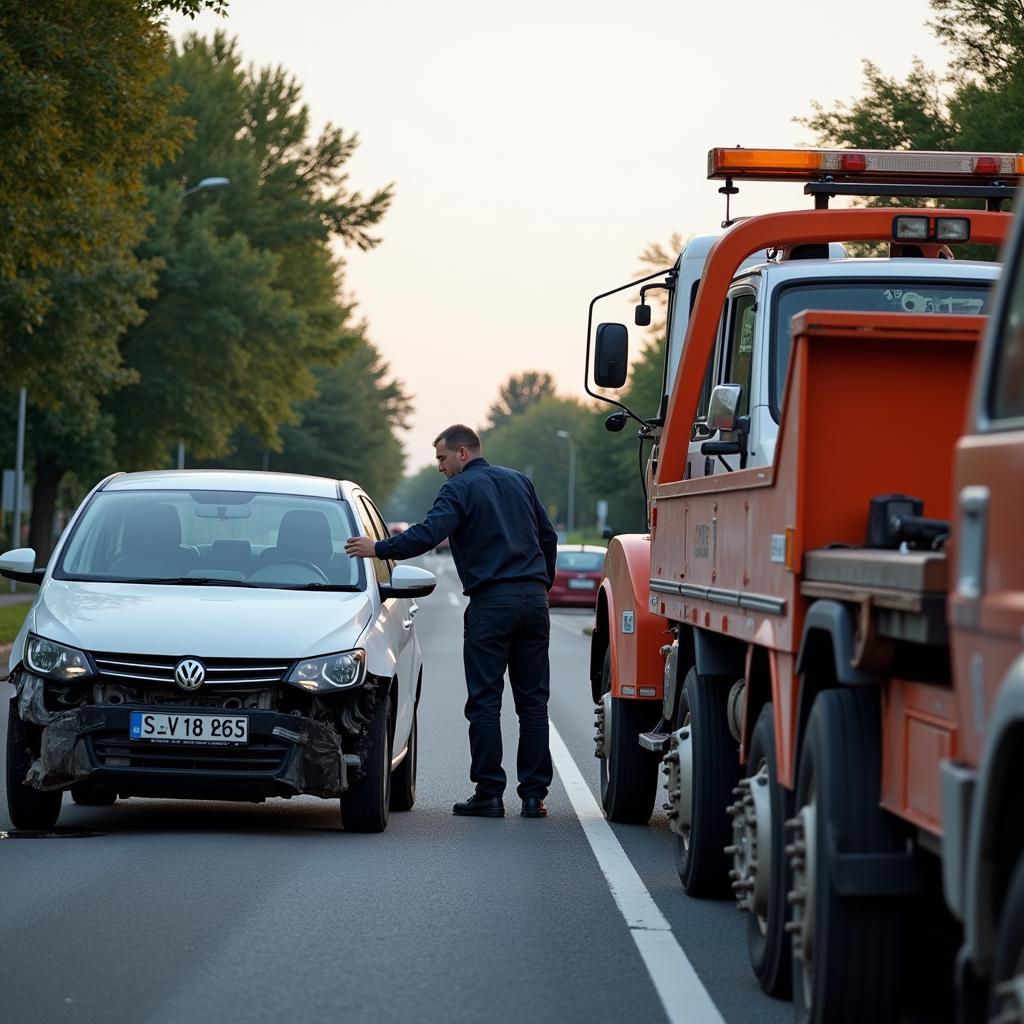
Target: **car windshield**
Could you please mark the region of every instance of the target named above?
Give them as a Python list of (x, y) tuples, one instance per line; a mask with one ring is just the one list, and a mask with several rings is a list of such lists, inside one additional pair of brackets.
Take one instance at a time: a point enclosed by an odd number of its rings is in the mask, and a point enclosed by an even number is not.
[(771, 399), (773, 411), (779, 409), (785, 384), (791, 345), (790, 323), (793, 316), (807, 309), (882, 312), (945, 313), (977, 315), (988, 313), (993, 281), (983, 280), (950, 282), (934, 280), (890, 280), (807, 281), (780, 288), (774, 299), (773, 343), (774, 353), (772, 362)]
[(308, 589), (362, 589), (364, 582), (361, 561), (344, 554), (344, 542), (355, 532), (349, 508), (342, 501), (293, 495), (238, 492), (155, 490), (100, 492), (93, 496), (74, 530), (54, 574), (56, 578), (108, 582)]
[(562, 551), (557, 554), (556, 568), (570, 571), (580, 571), (589, 572), (601, 570), (604, 562), (604, 552), (578, 552)]

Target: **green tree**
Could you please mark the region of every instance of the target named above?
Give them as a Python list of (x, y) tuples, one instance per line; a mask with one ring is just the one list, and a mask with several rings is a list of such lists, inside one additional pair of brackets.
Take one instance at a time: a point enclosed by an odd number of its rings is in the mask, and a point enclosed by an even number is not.
[(554, 382), (550, 373), (537, 371), (527, 371), (520, 374), (513, 375), (501, 386), (498, 400), (489, 408), (488, 417), (492, 427), (496, 427), (510, 417), (518, 415), (526, 411), (536, 402), (555, 393)]
[(412, 404), (401, 384), (390, 376), (390, 370), (373, 345), (361, 337), (337, 366), (319, 366), (315, 371), (317, 394), (297, 406), (298, 424), (283, 428), (281, 452), (273, 454), (249, 432), (237, 440), (235, 453), (212, 464), (236, 468), (273, 470), (355, 480), (377, 501), (382, 503), (401, 481), (405, 458), (396, 430), (405, 429)]
[(423, 467), (413, 474), (404, 478), (384, 506), (384, 514), (389, 521), (405, 521), (411, 523), (421, 521), (432, 504), (445, 479), (439, 472), (436, 464), (431, 464)]
[[(554, 520), (563, 523), (567, 521), (569, 442), (557, 435), (560, 430), (568, 431), (577, 445), (587, 429), (591, 415), (588, 409), (576, 400), (550, 394), (541, 398), (516, 415), (506, 417), (483, 436), (484, 452), (488, 461), (518, 469), (531, 478), (541, 500)], [(585, 485), (580, 464), (580, 452), (577, 450), (576, 523), (590, 522), (593, 497)]]
[[(158, 17), (170, 9), (192, 14), (205, 6), (222, 11), (224, 3), (199, 0), (109, 0), (101, 5), (90, 0), (66, 0), (60, 3), (32, 3), (25, 0), (0, 7), (0, 152), (0, 223), (0, 358), (7, 386), (47, 387), (52, 404), (59, 402), (59, 384), (75, 376), (77, 366), (90, 357), (89, 342), (99, 346), (98, 361), (110, 361), (112, 339), (125, 324), (123, 316), (104, 337), (84, 338), (79, 350), (72, 354), (48, 333), (48, 316), (68, 289), (80, 283), (95, 287), (106, 262), (132, 263), (132, 251), (145, 226), (142, 174), (148, 164), (170, 157), (184, 127), (169, 109), (170, 92), (164, 76), (166, 36)], [(127, 321), (135, 317), (134, 304), (149, 284), (144, 275), (122, 282)]]

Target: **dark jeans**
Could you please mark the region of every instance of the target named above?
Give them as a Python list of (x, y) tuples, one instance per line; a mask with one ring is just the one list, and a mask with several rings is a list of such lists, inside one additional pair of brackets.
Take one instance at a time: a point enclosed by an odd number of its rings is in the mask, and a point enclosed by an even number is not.
[(517, 763), (519, 797), (545, 797), (553, 775), (548, 739), (549, 663), (548, 653), (550, 628), (546, 588), (541, 583), (498, 583), (471, 597), (464, 618), (464, 660), (468, 694), (465, 713), (468, 720), (471, 755), (471, 778), (480, 797), (502, 797), (507, 779), (502, 766), (502, 742), (500, 718), (504, 676), (507, 667), (520, 727)]

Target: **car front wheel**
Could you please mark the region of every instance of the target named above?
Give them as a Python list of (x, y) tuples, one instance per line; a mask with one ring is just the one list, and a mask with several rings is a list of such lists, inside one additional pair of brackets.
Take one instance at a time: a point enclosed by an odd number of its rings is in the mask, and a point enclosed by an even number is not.
[(384, 696), (377, 703), (368, 727), (367, 758), (363, 777), (352, 783), (340, 798), (342, 819), (347, 832), (378, 833), (384, 831), (388, 824), (391, 792), (391, 741), (389, 725), (390, 713), (390, 697)]
[(28, 785), (24, 781), (34, 756), (32, 745), (30, 741), (30, 730), (35, 727), (22, 722), (17, 713), (13, 699), (9, 707), (6, 756), (6, 791), (9, 816), (15, 828), (36, 831), (44, 831), (53, 827), (59, 817), (63, 795), (62, 791), (41, 792)]

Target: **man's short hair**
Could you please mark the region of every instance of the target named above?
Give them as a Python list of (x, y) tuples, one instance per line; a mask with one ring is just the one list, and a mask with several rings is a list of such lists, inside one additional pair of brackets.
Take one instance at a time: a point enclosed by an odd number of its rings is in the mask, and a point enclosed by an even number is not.
[(434, 445), (442, 444), (450, 451), (454, 451), (463, 446), (472, 451), (479, 451), (481, 447), (480, 439), (476, 432), (464, 424), (455, 424), (442, 431), (433, 441)]

